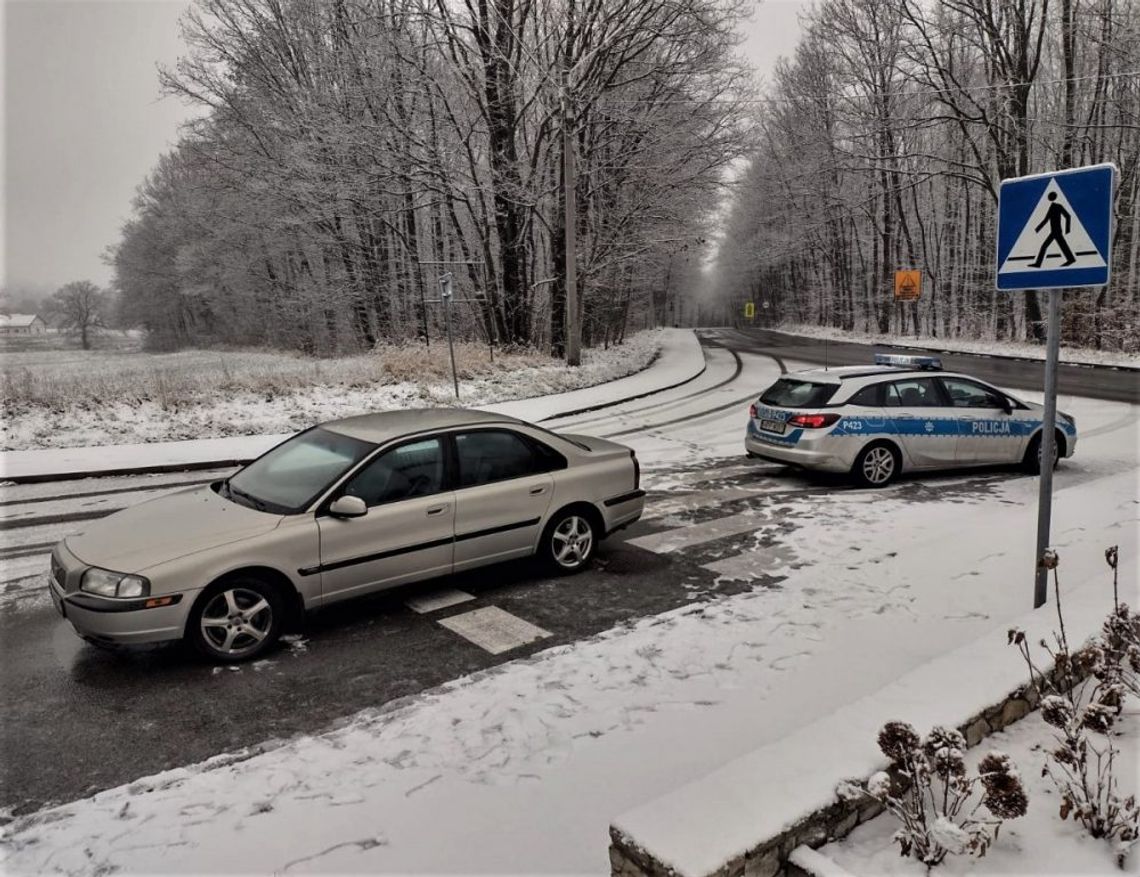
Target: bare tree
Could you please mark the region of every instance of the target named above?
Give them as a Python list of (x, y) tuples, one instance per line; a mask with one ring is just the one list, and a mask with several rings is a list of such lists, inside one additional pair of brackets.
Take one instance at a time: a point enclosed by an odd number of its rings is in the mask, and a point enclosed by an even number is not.
[(90, 349), (90, 339), (93, 332), (104, 325), (104, 309), (106, 294), (90, 281), (77, 281), (66, 284), (58, 290), (45, 302), (44, 310), (58, 327), (66, 332), (79, 334), (82, 347), (85, 351)]

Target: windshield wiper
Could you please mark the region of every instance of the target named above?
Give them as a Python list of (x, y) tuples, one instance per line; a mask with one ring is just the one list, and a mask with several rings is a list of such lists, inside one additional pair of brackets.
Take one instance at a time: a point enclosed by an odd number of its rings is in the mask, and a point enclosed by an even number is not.
[(264, 502), (241, 490), (230, 485), (227, 479), (226, 486), (230, 495), (241, 500), (250, 507), (260, 511), (268, 511), (268, 505)]

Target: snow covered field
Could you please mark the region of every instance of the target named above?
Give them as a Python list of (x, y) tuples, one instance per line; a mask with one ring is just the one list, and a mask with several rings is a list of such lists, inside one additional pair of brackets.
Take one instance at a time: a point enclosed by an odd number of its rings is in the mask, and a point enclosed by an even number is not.
[[(643, 547), (665, 554), (716, 544), (725, 534), (745, 534), (745, 544), (708, 561), (722, 581), (784, 579), (730, 597), (694, 590), (691, 605), (450, 683), (430, 692), (350, 717), (326, 733), (270, 744), (261, 751), (225, 754), (15, 821), (4, 827), (3, 868), (17, 872), (237, 873), (241, 872), (606, 873), (607, 826), (614, 817), (877, 689), (910, 668), (1003, 626), (1030, 606), (1036, 480), (998, 472), (907, 481), (885, 491), (781, 491), (755, 483), (744, 460), (724, 471), (740, 472), (739, 491), (758, 488), (744, 511), (723, 512), (698, 488), (695, 464), (740, 456), (741, 416), (737, 387), (707, 392), (725, 395), (726, 410), (678, 423), (692, 402), (636, 403), (570, 420), (556, 427), (610, 435), (651, 420), (621, 440), (636, 448), (646, 467), (646, 486), (674, 494), (646, 512), (668, 528)], [(1083, 435), (1076, 456), (1057, 472), (1053, 538), (1065, 561), (1067, 588), (1105, 587), (1103, 547), (1119, 541), (1123, 569), (1137, 569), (1137, 408), (1063, 397), (1059, 405), (1077, 417)], [(744, 355), (747, 384), (760, 387), (778, 374), (770, 359)]]
[[(456, 404), (446, 345), (435, 345), (428, 352), (418, 346), (383, 350), (371, 355), (319, 360), (277, 353), (194, 351), (170, 354), (112, 351), (42, 350), (0, 353), (4, 377), (3, 417), (0, 421), (0, 450), (90, 446), (295, 432), (320, 421), (372, 411)], [(484, 345), (457, 344), (457, 364), (460, 377), (460, 404), (471, 407), (509, 400), (564, 392), (611, 381), (644, 369), (659, 354), (662, 332), (651, 331), (634, 334), (622, 346), (583, 350), (583, 365), (575, 370), (538, 353), (506, 354), (497, 350), (493, 364)]]
[[(794, 335), (815, 338), (873, 344), (892, 344), (987, 355), (1019, 357), (1044, 360), (1046, 355), (1045, 346), (1024, 342), (936, 338), (926, 336), (900, 335), (887, 336), (857, 331), (846, 331), (836, 328), (794, 323), (782, 323), (775, 330)], [(1140, 355), (1081, 348), (1061, 347), (1060, 362), (1122, 366), (1140, 368)]]

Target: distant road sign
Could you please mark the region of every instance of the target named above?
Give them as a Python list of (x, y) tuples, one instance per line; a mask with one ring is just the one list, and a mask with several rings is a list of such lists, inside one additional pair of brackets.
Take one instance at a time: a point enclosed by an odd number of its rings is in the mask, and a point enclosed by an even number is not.
[(1099, 286), (1108, 284), (1111, 262), (1112, 203), (1116, 168), (1111, 163), (1042, 174), (1001, 181), (999, 191), (997, 247), (997, 289), (1006, 290)]
[(769, 309), (770, 307), (770, 302), (766, 301), (765, 300), (762, 304), (762, 308), (765, 309)]
[(896, 271), (895, 278), (895, 299), (901, 301), (914, 301), (919, 299), (921, 291), (921, 271), (915, 270)]
[(745, 303), (744, 308), (744, 316), (750, 319), (755, 317), (755, 312), (756, 310), (754, 302), (749, 301)]

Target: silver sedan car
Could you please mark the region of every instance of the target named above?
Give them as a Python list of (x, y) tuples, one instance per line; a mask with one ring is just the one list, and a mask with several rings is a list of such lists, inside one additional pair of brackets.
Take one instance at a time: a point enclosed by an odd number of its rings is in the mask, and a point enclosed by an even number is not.
[(211, 660), (230, 663), (262, 655), (279, 637), (285, 617), (383, 589), (538, 553), (555, 572), (573, 573), (588, 565), (601, 539), (639, 519), (644, 505), (638, 461), (630, 448), (597, 438), (554, 434), (516, 419), (477, 411), (432, 409), (363, 415), (323, 424), (288, 439), (224, 481), (169, 494), (104, 518), (54, 546), (49, 587), (56, 606), (81, 637), (100, 644), (141, 644), (186, 638)]

